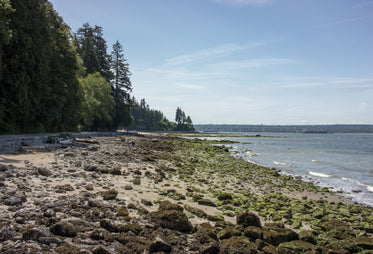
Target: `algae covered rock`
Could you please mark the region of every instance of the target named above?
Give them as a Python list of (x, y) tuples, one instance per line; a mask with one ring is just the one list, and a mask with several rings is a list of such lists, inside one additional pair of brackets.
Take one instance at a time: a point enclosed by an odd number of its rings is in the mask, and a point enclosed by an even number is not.
[(230, 238), (222, 240), (220, 243), (220, 253), (223, 254), (247, 254), (258, 253), (258, 251), (254, 243), (250, 242), (251, 241), (247, 238), (243, 236), (234, 236)]
[(243, 211), (236, 216), (236, 223), (242, 225), (246, 227), (251, 226), (255, 226), (261, 228), (261, 225), (260, 220), (258, 216), (251, 212), (245, 211)]
[(318, 248), (314, 245), (300, 240), (296, 240), (294, 241), (282, 243), (278, 246), (280, 247), (287, 248), (295, 252), (296, 253), (304, 253), (308, 251), (313, 251), (317, 249)]
[(252, 240), (261, 239), (263, 239), (263, 229), (260, 228), (255, 226), (249, 226), (244, 229), (244, 232), (245, 236), (246, 236)]
[(241, 236), (242, 234), (242, 232), (238, 230), (233, 227), (227, 227), (220, 231), (219, 231), (217, 235), (220, 240), (231, 238), (233, 236)]
[(116, 198), (118, 193), (118, 191), (114, 190), (109, 190), (107, 191), (102, 191), (101, 194), (104, 200), (112, 200)]
[(189, 221), (187, 217), (183, 212), (172, 210), (167, 210), (162, 213), (160, 217), (161, 223), (160, 222), (161, 227), (179, 231), (182, 232), (187, 233), (191, 231), (193, 227), (191, 223)]
[(308, 242), (312, 244), (316, 244), (316, 241), (314, 233), (312, 230), (304, 230), (299, 233), (299, 239), (303, 241)]
[(294, 253), (293, 251), (287, 248), (275, 246), (265, 246), (262, 250), (263, 253), (266, 254), (290, 254)]
[(169, 202), (171, 201), (166, 200), (165, 201), (161, 201), (159, 204), (159, 206), (158, 210), (161, 211), (170, 210), (174, 210), (183, 212), (184, 208), (181, 206), (177, 204), (173, 203)]
[(201, 218), (205, 218), (207, 217), (207, 213), (201, 209), (194, 207), (193, 207), (189, 205), (186, 205), (184, 206), (187, 211)]

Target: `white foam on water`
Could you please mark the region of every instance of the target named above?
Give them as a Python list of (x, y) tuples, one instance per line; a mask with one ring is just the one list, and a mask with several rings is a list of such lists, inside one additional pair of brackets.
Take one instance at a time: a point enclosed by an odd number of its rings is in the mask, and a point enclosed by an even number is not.
[(286, 163), (279, 162), (275, 161), (273, 161), (274, 164), (279, 165), (286, 165)]
[(369, 184), (367, 187), (368, 191), (373, 192), (373, 186), (369, 186)]
[(316, 163), (317, 162), (322, 162), (319, 160), (313, 160), (311, 161)]
[(309, 170), (309, 174), (315, 176), (326, 178), (328, 178), (332, 177), (332, 175), (328, 175), (328, 174), (321, 173), (310, 171)]

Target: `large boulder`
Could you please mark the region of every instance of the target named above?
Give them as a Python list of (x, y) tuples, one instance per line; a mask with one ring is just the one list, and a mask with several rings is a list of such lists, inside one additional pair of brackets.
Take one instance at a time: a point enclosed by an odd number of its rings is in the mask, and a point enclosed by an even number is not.
[(251, 226), (255, 226), (261, 228), (261, 225), (260, 220), (258, 216), (251, 212), (245, 211), (243, 211), (236, 216), (236, 220), (237, 224), (243, 225), (245, 227)]

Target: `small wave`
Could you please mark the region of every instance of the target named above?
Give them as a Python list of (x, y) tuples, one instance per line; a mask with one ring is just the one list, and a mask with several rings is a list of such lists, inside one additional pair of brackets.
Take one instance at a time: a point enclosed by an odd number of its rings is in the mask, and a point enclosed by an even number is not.
[(279, 165), (286, 165), (286, 163), (279, 162), (275, 161), (273, 161), (274, 164)]
[(322, 162), (319, 160), (313, 160), (311, 161), (317, 163), (318, 162)]
[(328, 175), (328, 174), (321, 173), (310, 171), (309, 174), (315, 176), (326, 178), (328, 178), (332, 177), (332, 175)]
[(367, 186), (368, 191), (373, 192), (373, 186)]

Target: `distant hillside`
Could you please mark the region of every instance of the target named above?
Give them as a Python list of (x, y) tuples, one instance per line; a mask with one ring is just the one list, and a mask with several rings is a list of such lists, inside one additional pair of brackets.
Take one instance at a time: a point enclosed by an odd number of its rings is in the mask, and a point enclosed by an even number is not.
[(329, 133), (373, 133), (373, 125), (352, 125), (348, 124), (328, 125), (246, 125), (224, 124), (194, 124), (196, 131), (205, 132), (301, 132), (306, 129), (312, 131), (326, 131)]

